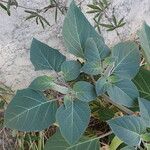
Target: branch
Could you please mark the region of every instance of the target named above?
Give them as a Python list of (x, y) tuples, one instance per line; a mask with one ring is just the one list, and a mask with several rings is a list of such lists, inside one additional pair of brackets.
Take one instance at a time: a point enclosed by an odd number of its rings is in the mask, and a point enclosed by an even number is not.
[(105, 94), (102, 95), (102, 96), (104, 99), (105, 100), (118, 108), (124, 112), (129, 115), (133, 115), (134, 113), (134, 112), (127, 108), (114, 102)]

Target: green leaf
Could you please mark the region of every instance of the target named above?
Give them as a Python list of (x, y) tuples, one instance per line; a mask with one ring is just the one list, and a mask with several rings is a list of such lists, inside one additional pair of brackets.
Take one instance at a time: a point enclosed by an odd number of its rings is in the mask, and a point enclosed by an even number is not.
[(68, 100), (65, 104), (65, 105), (60, 106), (57, 111), (56, 116), (57, 121), (59, 125), (61, 133), (65, 139), (66, 139), (69, 144), (74, 144), (78, 141), (88, 125), (90, 118), (90, 109), (87, 103), (85, 103), (75, 99), (76, 100)]
[(40, 131), (45, 129), (46, 128), (47, 128), (55, 122), (55, 116), (57, 108), (57, 104), (55, 100), (50, 100), (46, 99), (44, 95), (40, 92), (35, 91), (30, 89), (25, 89), (17, 92), (17, 93), (8, 106), (5, 113), (5, 126), (12, 129), (16, 129), (20, 131)]
[(32, 83), (28, 86), (31, 88), (35, 90), (44, 91), (49, 89), (53, 87), (54, 85), (54, 78), (49, 76), (44, 75), (44, 76), (37, 77), (36, 79), (32, 81)]
[(139, 143), (141, 138), (140, 137), (146, 130), (146, 128), (143, 121), (140, 117), (132, 116), (122, 116), (124, 117), (119, 117), (108, 121), (109, 124), (114, 134), (128, 145), (131, 146), (137, 146)]
[(29, 88), (34, 89), (32, 90), (43, 91), (50, 89), (56, 91), (57, 91), (63, 94), (67, 94), (69, 90), (67, 87), (63, 86), (60, 85), (55, 83), (54, 80), (54, 78), (44, 75), (44, 76), (37, 77), (36, 79), (32, 81), (32, 82), (29, 86)]
[(146, 134), (142, 134), (141, 137), (143, 141), (150, 142), (150, 133), (144, 133)]
[(103, 77), (100, 78), (96, 81), (96, 85), (95, 86), (97, 95), (99, 96), (107, 91), (108, 87), (109, 87), (109, 83), (107, 82), (107, 78)]
[(68, 81), (74, 80), (78, 77), (80, 73), (81, 65), (79, 62), (71, 60), (72, 61), (67, 61), (63, 62), (62, 67), (61, 65), (61, 70), (63, 73), (65, 80)]
[(145, 69), (141, 67), (140, 70), (136, 76), (133, 81), (137, 87), (139, 91), (141, 97), (146, 99), (150, 100), (150, 77), (149, 79), (150, 75), (150, 71)]
[(150, 26), (149, 28), (148, 24), (144, 23), (142, 28), (140, 32), (139, 33), (139, 37), (141, 45), (144, 51), (144, 53), (148, 63), (150, 64)]
[(128, 146), (125, 146), (125, 147), (120, 150), (136, 150), (136, 148)]
[(82, 137), (79, 142), (75, 144), (70, 146), (65, 140), (62, 136), (58, 130), (46, 143), (45, 148), (44, 146), (44, 150), (99, 150), (100, 146), (99, 144), (99, 140), (98, 138), (94, 138)]
[(109, 149), (112, 150), (117, 150), (117, 149), (123, 142), (124, 141), (120, 140), (116, 135), (111, 142)]
[(67, 58), (58, 51), (59, 50), (54, 49), (43, 43), (35, 39), (33, 39), (30, 52), (30, 59), (35, 68), (35, 70), (56, 70), (54, 71), (59, 72), (61, 69), (61, 65), (66, 59)]
[(101, 61), (101, 57), (99, 51), (95, 42), (93, 38), (88, 38), (85, 45), (85, 49), (84, 54), (87, 61)]
[(80, 82), (76, 82), (73, 87), (74, 92), (75, 90), (76, 98), (84, 102), (89, 102), (96, 99), (97, 96), (96, 95), (95, 89), (93, 85), (85, 81), (78, 81)]
[(147, 127), (150, 127), (150, 108), (149, 110), (150, 106), (150, 102), (148, 100), (141, 98), (139, 98), (140, 115), (141, 115), (141, 116), (145, 122)]
[(103, 39), (95, 30), (85, 17), (79, 8), (76, 6), (74, 1), (72, 1), (72, 2), (66, 16), (63, 27), (63, 35), (65, 44), (69, 52), (73, 54), (78, 57), (84, 58), (84, 52), (85, 44), (87, 40), (89, 37), (93, 38), (95, 42), (100, 53), (102, 53), (102, 57), (106, 57), (110, 51), (108, 47), (105, 44)]
[(112, 58), (116, 59), (115, 60), (114, 67), (112, 71), (112, 73), (119, 76), (120, 77), (124, 78), (128, 78), (132, 79), (137, 73), (139, 70), (140, 59), (139, 50), (137, 46), (134, 42), (122, 42), (124, 43), (120, 43), (115, 46), (112, 50)]
[(97, 75), (101, 74), (102, 70), (101, 63), (100, 61), (87, 61), (81, 69), (81, 71), (82, 71), (87, 74), (92, 75)]
[(112, 100), (113, 101), (119, 104), (129, 107), (133, 107), (136, 101), (136, 98), (138, 98), (139, 94), (137, 89), (133, 82), (132, 81), (127, 79), (122, 79), (124, 80), (121, 80), (110, 86), (109, 87), (107, 90), (108, 95), (109, 95)]

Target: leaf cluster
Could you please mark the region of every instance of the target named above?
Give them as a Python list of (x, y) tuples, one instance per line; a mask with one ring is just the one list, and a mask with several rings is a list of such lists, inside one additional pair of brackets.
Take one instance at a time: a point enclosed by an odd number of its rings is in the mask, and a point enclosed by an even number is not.
[[(27, 132), (34, 131), (40, 131), (45, 129), (54, 124), (58, 126), (58, 130), (54, 136), (48, 140), (44, 150), (66, 150), (98, 150), (100, 146), (99, 139), (106, 136), (89, 138), (83, 135), (90, 121), (91, 114), (90, 103), (96, 103), (97, 100), (107, 100), (117, 107), (122, 110), (124, 108), (125, 113), (127, 109), (134, 113), (131, 116), (123, 113), (121, 117), (110, 119), (114, 116), (109, 111), (106, 115), (111, 114), (108, 118), (107, 122), (115, 135), (128, 146), (122, 149), (135, 149), (145, 147), (149, 140), (150, 114), (149, 106), (150, 108), (149, 95), (150, 91), (149, 82), (147, 77), (149, 73), (149, 70), (143, 72), (143, 68), (140, 68), (140, 53), (139, 48), (136, 43), (129, 41), (119, 43), (110, 49), (105, 43), (103, 37), (95, 31), (94, 27), (90, 24), (81, 11), (73, 1), (70, 6), (65, 19), (62, 32), (64, 40), (64, 43), (68, 51), (77, 58), (74, 60), (66, 60), (66, 57), (59, 50), (52, 48), (36, 39), (33, 39), (30, 51), (30, 59), (36, 71), (41, 70), (49, 70), (54, 71), (56, 75), (55, 77), (43, 75), (32, 81), (28, 88), (22, 90), (18, 90), (16, 94), (8, 106), (5, 113), (5, 126), (9, 128)], [(145, 24), (140, 33), (140, 38), (141, 44), (145, 52), (146, 58), (149, 58), (149, 46), (150, 41), (149, 34), (150, 27)], [(57, 93), (49, 98), (45, 96), (45, 91), (50, 90)], [(106, 111), (105, 107), (99, 110), (104, 116)], [(87, 79), (83, 80), (82, 76)]]

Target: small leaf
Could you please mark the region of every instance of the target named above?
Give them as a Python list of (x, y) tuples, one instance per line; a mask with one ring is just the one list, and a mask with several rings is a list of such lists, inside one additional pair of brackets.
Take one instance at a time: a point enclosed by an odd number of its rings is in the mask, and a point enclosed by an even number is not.
[(124, 42), (117, 44), (112, 50), (112, 58), (116, 59), (115, 60), (114, 67), (112, 71), (112, 73), (119, 76), (119, 77), (132, 79), (138, 72), (139, 71), (140, 57), (139, 50), (137, 46), (134, 42)]
[(115, 27), (111, 24), (99, 24), (102, 26), (108, 28), (112, 28)]
[(44, 75), (44, 76), (37, 77), (35, 80), (33, 80), (29, 87), (35, 90), (44, 91), (49, 89), (53, 87), (54, 85), (54, 78)]
[(145, 56), (147, 60), (148, 64), (150, 64), (150, 26), (149, 28), (148, 24), (144, 23), (142, 28), (140, 32), (139, 33), (139, 37), (141, 45), (144, 51)]
[(72, 145), (76, 143), (78, 141), (88, 125), (90, 118), (90, 109), (87, 103), (85, 103), (75, 99), (74, 101), (69, 101), (68, 99), (68, 103), (65, 105), (60, 106), (57, 111), (56, 116), (57, 121), (59, 125), (61, 133), (68, 143)]
[(141, 137), (143, 141), (150, 142), (150, 133), (144, 133), (146, 134), (142, 134)]
[(46, 99), (44, 95), (40, 92), (35, 91), (30, 89), (25, 89), (17, 92), (17, 93), (8, 106), (5, 113), (5, 126), (12, 129), (16, 129), (20, 131), (28, 131), (26, 132), (33, 131), (39, 131), (43, 130), (47, 128), (55, 122), (55, 116), (57, 108), (57, 105), (56, 100), (50, 100)]
[(148, 100), (141, 98), (139, 98), (140, 115), (141, 115), (141, 116), (145, 122), (147, 127), (150, 127), (150, 108), (149, 110), (150, 106), (150, 102)]
[(80, 73), (81, 65), (79, 62), (71, 60), (72, 61), (67, 61), (63, 62), (62, 67), (61, 65), (61, 70), (63, 73), (65, 80), (68, 81), (74, 80), (78, 77)]
[(97, 9), (101, 11), (101, 10), (98, 6), (90, 4), (86, 5), (90, 8), (95, 9)]
[(102, 70), (101, 63), (100, 61), (87, 61), (83, 66), (81, 69), (81, 71), (82, 71), (87, 74), (92, 75), (96, 75), (101, 74)]
[(111, 84), (113, 85), (108, 87), (110, 88), (107, 89), (108, 96), (109, 95), (112, 100), (113, 101), (119, 104), (129, 107), (133, 107), (135, 103), (137, 98), (138, 98), (139, 94), (137, 89), (133, 82), (127, 79), (123, 79), (125, 80), (121, 80), (115, 83), (116, 84)]
[(114, 14), (112, 17), (114, 25), (117, 26), (117, 20)]
[(58, 51), (59, 50), (54, 49), (43, 43), (35, 39), (33, 39), (30, 52), (30, 59), (35, 68), (35, 70), (55, 70), (57, 72), (61, 71), (61, 65), (66, 59), (67, 58)]
[(89, 102), (95, 99), (96, 99), (97, 96), (96, 95), (95, 89), (93, 85), (87, 82), (83, 81), (78, 81), (80, 82), (76, 82), (73, 87), (74, 92), (75, 90), (76, 98), (84, 102)]
[(99, 140), (98, 138), (94, 138), (82, 137), (79, 142), (75, 144), (70, 146), (65, 140), (62, 136), (60, 132), (58, 130), (49, 140), (48, 139), (44, 148), (44, 150), (99, 150), (100, 146), (99, 144)]
[(124, 117), (119, 117), (108, 121), (109, 124), (114, 134), (128, 145), (131, 146), (137, 146), (139, 143), (141, 138), (140, 137), (146, 130), (146, 129), (145, 125), (143, 121), (140, 117), (132, 116), (122, 116)]
[(111, 142), (109, 149), (112, 150), (117, 150), (117, 149), (123, 142), (124, 141), (120, 140), (116, 135)]
[(99, 96), (106, 92), (109, 86), (109, 83), (107, 82), (107, 78), (102, 77), (98, 79), (95, 86), (97, 95)]

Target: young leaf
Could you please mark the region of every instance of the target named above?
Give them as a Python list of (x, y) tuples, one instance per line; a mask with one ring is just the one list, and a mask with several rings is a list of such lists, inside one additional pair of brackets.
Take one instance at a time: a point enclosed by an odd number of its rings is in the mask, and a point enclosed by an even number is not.
[(105, 44), (103, 39), (95, 30), (85, 17), (79, 8), (76, 6), (74, 0), (71, 4), (64, 22), (63, 29), (63, 35), (65, 44), (70, 53), (71, 53), (78, 57), (84, 58), (84, 50), (85, 44), (87, 40), (89, 37), (93, 38), (96, 43), (97, 46), (99, 51), (104, 53), (103, 54), (105, 57), (109, 52), (110, 51), (106, 45)]
[(34, 90), (40, 91), (44, 91), (49, 89), (59, 92), (63, 94), (67, 94), (68, 92), (68, 88), (64, 86), (62, 86), (58, 84), (57, 85), (54, 81), (54, 78), (50, 77), (45, 75), (46, 76), (42, 76), (38, 77), (34, 80), (32, 82), (29, 86), (29, 88), (33, 89)]
[(141, 117), (142, 117), (146, 124), (146, 127), (150, 127), (150, 108), (149, 110), (150, 106), (150, 102), (148, 100), (141, 98), (139, 98), (139, 102), (140, 112)]
[(139, 70), (140, 59), (139, 50), (137, 46), (134, 42), (123, 42), (125, 43), (120, 43), (115, 46), (112, 50), (112, 58), (115, 58), (115, 62), (114, 67), (112, 71), (112, 73), (119, 76), (120, 77), (124, 78), (128, 78), (132, 79), (137, 73)]
[(124, 117), (119, 117), (108, 121), (109, 124), (114, 134), (117, 136), (128, 145), (131, 146), (137, 146), (139, 144), (141, 137), (140, 137), (146, 130), (146, 129), (145, 125), (143, 121), (140, 117), (132, 116), (122, 116)]
[(76, 82), (73, 87), (74, 92), (75, 90), (76, 98), (84, 102), (89, 102), (96, 99), (97, 96), (96, 95), (95, 89), (93, 85), (87, 82), (83, 81), (78, 81), (80, 82)]
[(99, 96), (107, 91), (108, 87), (109, 87), (109, 83), (107, 82), (106, 78), (102, 77), (98, 79), (95, 86), (97, 95)]
[(149, 28), (148, 24), (144, 23), (142, 28), (140, 32), (139, 33), (139, 37), (141, 45), (144, 51), (144, 53), (148, 63), (150, 64), (150, 26)]
[(94, 138), (82, 137), (78, 143), (74, 143), (76, 144), (70, 146), (65, 140), (62, 136), (60, 132), (58, 131), (46, 142), (46, 146), (45, 144), (44, 150), (99, 150), (100, 147), (98, 138)]
[(124, 141), (120, 140), (116, 135), (111, 142), (111, 143), (109, 147), (110, 150), (117, 150), (117, 149), (123, 142)]
[(141, 97), (146, 99), (150, 100), (150, 77), (149, 79), (150, 75), (150, 71), (143, 68), (140, 68), (140, 70), (136, 76), (133, 81), (137, 87), (139, 91)]
[(40, 92), (35, 91), (30, 89), (25, 89), (17, 92), (17, 93), (8, 106), (5, 113), (5, 126), (12, 129), (16, 129), (20, 131), (39, 131), (43, 130), (47, 128), (55, 122), (55, 116), (57, 108), (57, 104), (55, 100), (50, 100), (46, 99), (44, 95)]
[(61, 69), (61, 65), (66, 59), (67, 58), (58, 51), (59, 50), (54, 49), (43, 43), (35, 39), (33, 39), (31, 46), (30, 55), (30, 59), (35, 68), (35, 70), (56, 70), (54, 71), (59, 72)]
[(109, 87), (107, 90), (107, 92), (111, 99), (115, 102), (122, 105), (129, 107), (133, 107), (136, 101), (136, 98), (138, 98), (139, 94), (137, 89), (133, 82), (132, 81), (127, 79), (122, 79), (124, 80), (121, 80), (115, 83), (110, 86)]
[(68, 143), (72, 145), (76, 143), (78, 141), (88, 125), (90, 118), (90, 109), (87, 103), (82, 102), (76, 99), (74, 100), (68, 100), (65, 104), (65, 105), (60, 106), (57, 111), (56, 115), (56, 119), (59, 125), (61, 133), (65, 139), (66, 139)]
[(101, 61), (87, 61), (81, 69), (81, 71), (82, 71), (87, 74), (92, 75), (96, 75), (101, 74), (102, 70), (101, 63)]
[(79, 62), (71, 60), (72, 61), (67, 61), (63, 62), (63, 64), (61, 66), (61, 70), (63, 73), (65, 80), (68, 81), (74, 80), (78, 77), (80, 73), (81, 65)]
[(32, 81), (32, 82), (29, 86), (29, 88), (31, 88), (35, 90), (44, 91), (49, 89), (53, 87), (54, 85), (54, 78), (53, 78), (49, 76), (44, 75), (44, 76), (37, 77), (36, 79)]

